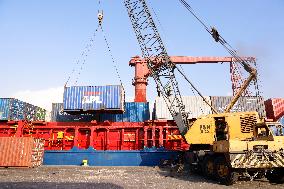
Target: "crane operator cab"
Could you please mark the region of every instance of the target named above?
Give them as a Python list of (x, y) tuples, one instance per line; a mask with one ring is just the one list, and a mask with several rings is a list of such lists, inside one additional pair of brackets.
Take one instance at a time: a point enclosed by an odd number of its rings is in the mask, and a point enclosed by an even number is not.
[(216, 118), (215, 119), (215, 125), (216, 135), (215, 135), (216, 137), (216, 141), (224, 140), (228, 140), (228, 126), (227, 122), (226, 122), (224, 117), (218, 118), (220, 117)]

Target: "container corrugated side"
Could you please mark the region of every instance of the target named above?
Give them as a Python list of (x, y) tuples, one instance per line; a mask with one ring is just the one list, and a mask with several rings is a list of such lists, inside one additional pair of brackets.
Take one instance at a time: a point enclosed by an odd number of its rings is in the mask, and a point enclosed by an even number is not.
[(284, 116), (284, 98), (272, 98), (265, 101), (265, 108), (267, 113), (267, 117), (270, 119), (277, 120), (281, 117)]
[(11, 99), (7, 98), (0, 98), (0, 120), (9, 120), (11, 104)]
[(33, 105), (14, 98), (0, 98), (0, 120), (25, 120), (34, 121), (45, 120), (45, 118), (46, 110)]
[[(260, 117), (266, 117), (266, 115), (264, 101), (263, 97), (240, 97), (238, 101), (236, 102), (231, 111), (232, 112), (241, 112), (256, 111), (258, 112)], [(212, 107), (214, 107), (219, 113), (223, 113), (231, 101), (233, 97), (231, 96), (211, 96)]]
[(123, 105), (124, 101), (124, 91), (122, 86), (118, 85), (108, 85), (106, 86), (73, 86), (64, 88), (64, 99), (63, 97), (64, 109), (66, 111), (119, 111), (123, 111), (124, 109)]
[[(188, 119), (196, 118), (202, 115), (205, 115), (213, 113), (212, 112), (211, 108), (205, 103), (201, 97), (197, 96), (182, 96), (182, 100), (185, 106), (185, 110), (188, 115)], [(154, 112), (155, 118), (153, 119), (162, 119), (173, 120), (173, 118), (169, 111), (163, 98), (162, 97), (158, 97), (155, 99)], [(206, 100), (211, 104), (210, 97), (206, 96)]]
[(46, 116), (47, 112), (46, 110), (40, 107), (37, 107), (36, 105), (36, 111), (35, 120), (39, 121), (42, 120), (46, 120)]
[(36, 139), (29, 137), (0, 137), (0, 166), (3, 167), (34, 167), (42, 165), (44, 152), (44, 140), (42, 139)]
[(278, 121), (284, 126), (284, 116), (282, 116)]
[(97, 114), (83, 114), (71, 115), (63, 111), (63, 103), (52, 103), (51, 120), (53, 122), (89, 122), (93, 120), (97, 120), (99, 119)]
[(100, 121), (105, 121), (107, 120), (115, 122), (143, 122), (150, 119), (149, 103), (147, 101), (146, 103), (142, 102), (125, 102), (125, 112), (122, 114), (105, 114), (105, 113), (100, 115)]

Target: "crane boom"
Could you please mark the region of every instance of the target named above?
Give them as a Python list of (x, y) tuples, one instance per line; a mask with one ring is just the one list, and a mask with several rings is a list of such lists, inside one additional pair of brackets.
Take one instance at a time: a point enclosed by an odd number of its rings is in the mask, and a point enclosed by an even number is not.
[(176, 66), (171, 60), (168, 54), (155, 24), (145, 0), (124, 0), (124, 4), (127, 9), (128, 13), (130, 19), (137, 38), (139, 44), (141, 49), (143, 58), (147, 61), (147, 65), (151, 76), (154, 80), (161, 95), (165, 101), (167, 106), (177, 125), (182, 135), (186, 133), (188, 129), (187, 115), (185, 111), (177, 81), (174, 72)]

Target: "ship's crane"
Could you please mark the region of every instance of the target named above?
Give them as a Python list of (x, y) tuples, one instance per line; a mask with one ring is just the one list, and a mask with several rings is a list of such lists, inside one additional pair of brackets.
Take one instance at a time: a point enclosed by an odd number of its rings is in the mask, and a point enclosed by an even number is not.
[[(178, 86), (178, 83), (175, 76), (174, 71), (177, 67), (171, 60), (168, 54), (161, 38), (145, 1), (146, 0), (124, 0), (125, 5), (139, 44), (141, 49), (143, 58), (146, 60), (150, 75), (154, 80), (160, 93), (163, 98), (179, 129), (182, 135), (183, 135), (187, 132), (189, 124), (187, 118), (187, 114), (185, 113), (185, 109)], [(170, 90), (172, 94), (169, 94)], [(173, 98), (169, 98), (170, 95)], [(205, 102), (207, 100), (204, 98)]]
[[(170, 58), (163, 43), (145, 0), (124, 0), (125, 5), (139, 44), (142, 52), (142, 55), (146, 62), (149, 70), (149, 74), (155, 81), (159, 92), (165, 101), (167, 106), (175, 121), (182, 135), (183, 135), (187, 132), (189, 123), (188, 124), (187, 116), (178, 86), (174, 71), (176, 70), (189, 82), (192, 87), (212, 109), (214, 113), (219, 113), (207, 101), (192, 83)], [(238, 56), (234, 53), (231, 53), (235, 59), (239, 62), (250, 75), (248, 79), (244, 83), (224, 112), (229, 112), (241, 95), (246, 89), (252, 80), (256, 78), (256, 70), (249, 65), (247, 61)], [(221, 37), (216, 29), (212, 28), (211, 34), (216, 41), (225, 41)]]
[[(178, 65), (207, 64), (226, 63), (230, 63), (230, 70), (233, 93), (234, 94), (236, 94), (239, 90), (239, 86), (243, 79), (243, 78), (238, 69), (236, 61), (233, 57), (203, 57), (181, 56), (170, 56), (171, 61), (175, 64)], [(147, 61), (144, 59), (138, 56), (133, 56), (129, 62), (129, 65), (135, 67), (135, 75), (132, 83), (135, 87), (135, 96), (134, 101), (137, 102), (145, 102), (147, 101), (146, 94), (146, 90), (148, 83), (149, 70), (147, 66)], [(247, 60), (252, 62), (256, 61), (254, 57), (243, 57), (244, 60)], [(246, 95), (251, 95), (253, 91), (247, 91), (243, 94)]]
[[(220, 42), (236, 61), (249, 73), (249, 77), (244, 81), (239, 90), (234, 96), (224, 113), (219, 113), (211, 106), (197, 89), (179, 68), (171, 59), (168, 54), (154, 22), (145, 0), (124, 0), (125, 5), (139, 44), (142, 52), (142, 56), (147, 65), (149, 72), (149, 76), (153, 78), (157, 86), (158, 91), (165, 101), (167, 106), (175, 121), (181, 134), (190, 146), (188, 153), (187, 160), (192, 170), (198, 170), (210, 178), (215, 177), (222, 183), (227, 184), (233, 184), (239, 175), (248, 177), (252, 180), (256, 177), (260, 177), (265, 175), (268, 181), (284, 183), (284, 155), (283, 151), (284, 139), (271, 134), (267, 125), (259, 116), (257, 112), (245, 112), (229, 113), (233, 106), (252, 81), (257, 79), (257, 71), (250, 65), (248, 61), (237, 55), (228, 43), (222, 38), (217, 30), (213, 27), (210, 29), (194, 14), (190, 6), (183, 0), (179, 0), (198, 20), (212, 36), (216, 42)], [(174, 70), (179, 72), (184, 78), (212, 109), (214, 113), (197, 118), (195, 121), (189, 122), (181, 96)]]

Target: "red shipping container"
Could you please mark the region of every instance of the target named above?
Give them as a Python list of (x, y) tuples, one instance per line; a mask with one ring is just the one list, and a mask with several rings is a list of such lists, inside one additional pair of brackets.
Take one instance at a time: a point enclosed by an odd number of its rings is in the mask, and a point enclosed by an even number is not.
[(284, 114), (284, 98), (272, 98), (265, 101), (265, 107), (268, 120), (269, 119), (274, 119), (272, 120), (276, 121), (281, 118)]
[(42, 139), (37, 139), (30, 137), (0, 137), (0, 167), (36, 167), (42, 165), (43, 160), (44, 148), (44, 140)]

